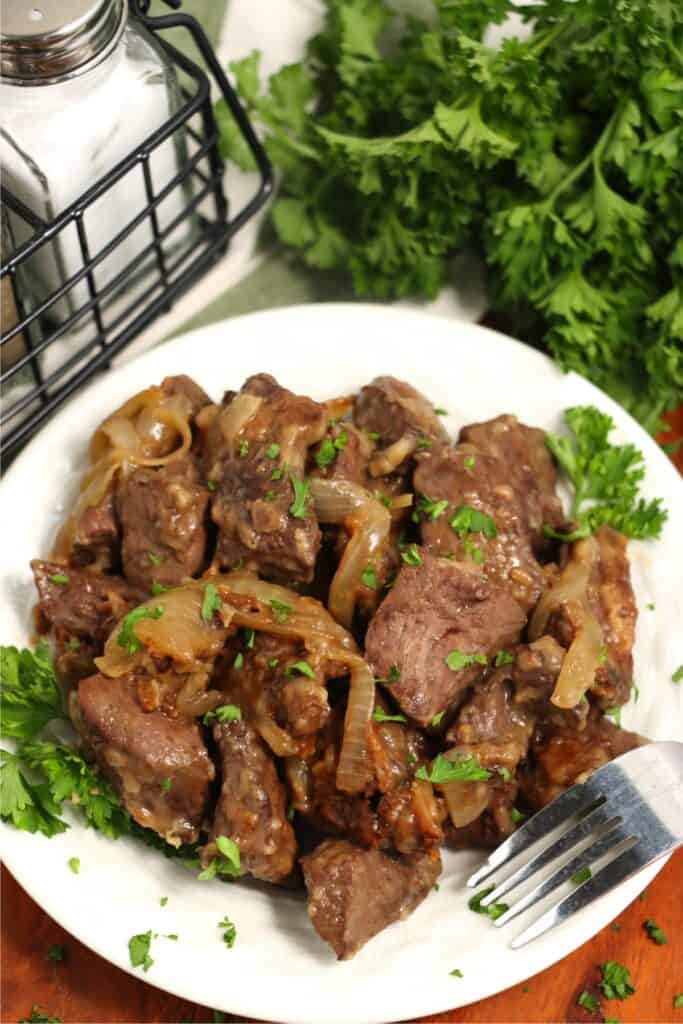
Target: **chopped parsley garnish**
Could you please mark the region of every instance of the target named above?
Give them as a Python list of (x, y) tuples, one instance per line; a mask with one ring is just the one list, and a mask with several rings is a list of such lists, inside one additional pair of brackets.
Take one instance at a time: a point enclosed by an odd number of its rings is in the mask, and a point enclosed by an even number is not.
[(472, 533), (480, 533), (487, 538), (491, 539), (497, 537), (497, 528), (493, 518), (467, 505), (460, 505), (448, 523), (460, 538)]
[(172, 785), (171, 780), (167, 778), (162, 781), (160, 785), (161, 785), (161, 789), (164, 793), (168, 793), (170, 790)]
[(312, 668), (306, 661), (302, 660), (289, 665), (285, 672), (285, 675), (290, 676), (296, 674), (300, 674), (312, 679), (315, 678), (315, 674)]
[(457, 968), (449, 972), (449, 976), (457, 977), (458, 978), (463, 978), (463, 973)]
[(375, 569), (371, 563), (368, 563), (363, 570), (361, 577), (363, 585), (373, 590), (377, 590), (377, 581)]
[(501, 777), (505, 783), (511, 781), (512, 776), (508, 768), (503, 766), (504, 767), (498, 767), (496, 770)]
[(513, 806), (510, 812), (511, 819), (513, 823), (518, 824), (525, 820), (527, 816), (517, 808)]
[(637, 494), (644, 475), (643, 456), (632, 444), (616, 446), (609, 443), (608, 436), (614, 426), (612, 418), (593, 406), (577, 406), (566, 410), (564, 419), (573, 437), (546, 434), (546, 443), (573, 485), (574, 495), (569, 518), (578, 521), (578, 528), (564, 539), (571, 540), (587, 536), (605, 523), (634, 539), (657, 538), (667, 517), (660, 498), (647, 503)]
[(132, 967), (142, 967), (144, 972), (147, 972), (154, 962), (150, 955), (150, 950), (152, 938), (152, 933), (150, 929), (148, 932), (132, 936), (128, 944), (130, 962)]
[(649, 937), (655, 944), (660, 945), (666, 944), (667, 939), (662, 930), (652, 919), (648, 919), (643, 923), (643, 927)]
[(442, 711), (434, 715), (430, 723), (432, 727), (436, 728), (440, 725), (446, 711)]
[(431, 447), (433, 443), (431, 439), (421, 438), (417, 442), (417, 450), (425, 450)]
[(620, 1022), (619, 1019), (607, 1016), (603, 1017), (603, 1024), (621, 1024), (621, 1020)]
[(331, 438), (325, 438), (320, 445), (319, 449), (315, 456), (315, 461), (319, 468), (323, 469), (330, 465), (336, 457), (337, 452)]
[(375, 441), (375, 442), (379, 440), (380, 436), (377, 432), (367, 432), (366, 435), (371, 441)]
[(217, 856), (212, 857), (208, 865), (198, 876), (198, 880), (211, 880), (218, 874), (236, 877), (240, 874), (240, 858), (239, 847), (231, 838), (220, 835), (214, 841), (218, 852)]
[(275, 500), (276, 496), (275, 492), (272, 490), (268, 490), (264, 496), (264, 501), (268, 502), (272, 502)]
[(81, 643), (78, 638), (73, 637), (69, 639), (67, 645), (68, 649), (75, 651), (80, 649)]
[(268, 660), (268, 667), (272, 668), (276, 668), (279, 664), (279, 658), (274, 657)]
[(18, 1022), (18, 1024), (63, 1024), (62, 1019), (55, 1017), (50, 1017), (41, 1013), (40, 1008), (37, 1004), (33, 1004), (31, 1011), (31, 1015), (30, 1018), (25, 1018)]
[(294, 498), (289, 508), (290, 514), (295, 518), (304, 519), (306, 512), (306, 503), (308, 498), (309, 482), (295, 478), (290, 476), (290, 480), (293, 490)]
[(266, 456), (270, 459), (275, 459), (279, 456), (280, 452), (280, 444), (274, 443), (267, 448), (265, 452)]
[(67, 862), (69, 868), (74, 874), (78, 874), (80, 870), (80, 859), (77, 857), (71, 857)]
[(495, 920), (504, 914), (508, 909), (508, 905), (504, 903), (494, 903), (485, 907), (481, 905), (482, 900), (493, 891), (494, 886), (490, 886), (471, 897), (468, 903), (469, 909), (478, 914), (484, 914)]
[(270, 480), (276, 481), (282, 478), (283, 474), (283, 469), (277, 466), (271, 473)]
[(418, 524), (421, 516), (434, 522), (441, 517), (448, 507), (448, 499), (433, 500), (427, 495), (422, 493), (418, 496), (415, 509), (412, 515), (412, 520)]
[(58, 585), (66, 585), (70, 582), (68, 577), (64, 574), (57, 573), (50, 576), (49, 579), (51, 583)]
[(609, 708), (605, 709), (604, 714), (612, 718), (617, 728), (621, 728), (621, 707), (617, 707), (613, 708)]
[(254, 629), (250, 627), (244, 628), (244, 634), (245, 644), (248, 649), (253, 649), (255, 644), (255, 639), (256, 633)]
[(610, 927), (612, 931), (619, 932), (621, 931), (621, 926), (615, 923), (610, 926)]
[(623, 1000), (632, 995), (636, 990), (629, 983), (630, 971), (622, 965), (617, 962), (610, 960), (599, 964), (602, 976), (600, 987), (606, 999), (612, 999), (616, 998)]
[(464, 458), (463, 463), (465, 470), (469, 472), (474, 466), (476, 462), (476, 459), (474, 455), (469, 455)]
[(683, 991), (682, 993), (678, 993), (674, 995), (673, 1000), (673, 1008), (678, 1009), (683, 1007)]
[(217, 707), (216, 709), (206, 712), (202, 719), (203, 723), (207, 725), (213, 720), (221, 722), (226, 722), (238, 720), (242, 718), (241, 710), (238, 706), (231, 704), (228, 704)]
[(590, 1013), (594, 1013), (598, 1011), (600, 1007), (598, 999), (593, 995), (587, 991), (583, 990), (577, 998), (577, 1004)]
[(677, 685), (683, 678), (683, 664), (681, 664), (674, 672), (672, 675), (672, 681)]
[(168, 591), (171, 587), (167, 587), (155, 580), (152, 581), (151, 591), (153, 596), (157, 596)]
[(499, 650), (495, 655), (494, 662), (495, 667), (501, 667), (515, 663), (514, 662), (514, 657), (509, 653), (503, 650)]
[(448, 668), (453, 671), (458, 671), (474, 664), (478, 664), (487, 665), (486, 655), (480, 653), (468, 654), (455, 650), (446, 655), (445, 662)]
[(209, 491), (214, 492), (217, 488), (217, 483), (216, 481), (212, 479), (208, 479), (207, 482), (207, 487)]
[(163, 563), (164, 559), (164, 555), (159, 555), (155, 553), (150, 551), (148, 555), (149, 560), (152, 566), (157, 567)]
[(242, 652), (238, 652), (234, 659), (233, 666), (234, 670), (239, 670), (243, 667), (244, 661), (244, 657)]
[(407, 720), (404, 715), (398, 714), (393, 715), (387, 714), (379, 705), (374, 708), (372, 715), (372, 719), (376, 722), (380, 723), (389, 722), (405, 723)]
[(239, 445), (238, 451), (239, 457), (243, 458), (247, 456), (249, 449), (249, 444), (248, 440), (242, 440)]
[(464, 542), (465, 555), (469, 558), (476, 564), (481, 565), (484, 561), (484, 555), (480, 548), (476, 545), (467, 537)]
[(652, 602), (648, 602), (646, 606), (648, 610), (653, 611), (655, 610), (655, 604)]
[(575, 885), (579, 885), (586, 881), (592, 877), (592, 872), (590, 866), (585, 866), (573, 874), (570, 880)]
[(236, 927), (226, 916), (219, 922), (218, 926), (222, 931), (222, 939), (228, 948), (233, 948), (236, 938)]
[(270, 603), (270, 609), (272, 612), (272, 616), (276, 623), (286, 623), (290, 615), (292, 608), (292, 604), (287, 604), (283, 601), (276, 601), (273, 599)]
[(439, 407), (435, 407), (433, 410), (434, 414), (438, 416), (447, 416), (448, 414), (447, 410), (443, 408)]
[(393, 663), (389, 670), (388, 676), (384, 678), (377, 678), (375, 681), (379, 683), (390, 685), (400, 680), (401, 677), (399, 667)]
[(131, 655), (141, 650), (143, 645), (138, 639), (133, 628), (140, 620), (149, 619), (157, 620), (163, 615), (164, 611), (163, 607), (148, 608), (143, 606), (135, 609), (126, 615), (122, 622), (122, 627), (117, 636), (117, 645), (124, 648), (129, 655)]
[(65, 948), (63, 945), (55, 944), (50, 944), (47, 949), (46, 956), (46, 960), (53, 962), (60, 962), (64, 960), (65, 954)]
[(633, 696), (634, 702), (635, 703), (637, 703), (639, 699), (639, 689), (635, 682), (632, 682), (632, 686), (634, 697)]
[(438, 784), (456, 781), (485, 781), (491, 777), (491, 773), (482, 767), (473, 755), (466, 755), (452, 761), (440, 752), (431, 763), (429, 771), (425, 765), (418, 768), (415, 774), (416, 778)]
[(201, 618), (206, 624), (210, 623), (215, 612), (220, 611), (222, 604), (218, 591), (215, 585), (211, 583), (207, 583), (204, 588), (201, 610)]
[(168, 898), (169, 897), (165, 896), (160, 898), (159, 902), (161, 907), (165, 907), (168, 902)]
[(405, 564), (412, 566), (419, 566), (423, 563), (416, 544), (413, 543), (401, 552), (401, 557)]

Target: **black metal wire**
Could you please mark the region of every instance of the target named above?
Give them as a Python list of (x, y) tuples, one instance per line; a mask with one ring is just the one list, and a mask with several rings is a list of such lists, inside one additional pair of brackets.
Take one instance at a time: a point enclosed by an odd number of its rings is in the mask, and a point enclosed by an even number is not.
[[(268, 158), (223, 71), (204, 32), (193, 17), (178, 11), (180, 0), (164, 0), (175, 13), (150, 18), (148, 0), (129, 0), (130, 10), (155, 35), (171, 61), (186, 74), (182, 106), (112, 170), (51, 221), (41, 219), (4, 186), (1, 201), (26, 226), (27, 240), (3, 257), (0, 278), (12, 281), (18, 316), (17, 323), (0, 334), (0, 384), (5, 395), (0, 419), (5, 464), (58, 406), (98, 372), (160, 314), (164, 312), (224, 254), (232, 236), (265, 203), (272, 189), (272, 172)], [(190, 32), (203, 62), (217, 84), (257, 164), (260, 179), (254, 195), (231, 217), (222, 184), (224, 165), (218, 147), (218, 133), (212, 109), (209, 79), (204, 69), (157, 34), (177, 26)], [(126, 176), (141, 174), (147, 205), (99, 251), (91, 254), (87, 228), (87, 210)], [(30, 272), (30, 261), (43, 251), (51, 252), (61, 232), (76, 232), (83, 261), (78, 271), (29, 311), (21, 287), (21, 276)], [(162, 189), (155, 190), (149, 162), (154, 150), (180, 131), (184, 131), (192, 152)], [(133, 231), (147, 224), (151, 240), (110, 280), (98, 286), (96, 268), (109, 258)], [(162, 226), (159, 216), (160, 204), (179, 189), (185, 200), (181, 212)], [(58, 350), (52, 347), (78, 326), (78, 336), (58, 364), (46, 369), (45, 358)], [(171, 253), (164, 243), (185, 224), (188, 236)], [(8, 385), (23, 373), (31, 375), (32, 381), (8, 394)], [(23, 338), (26, 350), (11, 360), (8, 344)], [(59, 303), (69, 308), (57, 323), (48, 319)], [(75, 303), (75, 288), (87, 289), (88, 300)], [(195, 181), (190, 200), (184, 196), (189, 182)], [(113, 314), (108, 306), (113, 300), (118, 304)]]

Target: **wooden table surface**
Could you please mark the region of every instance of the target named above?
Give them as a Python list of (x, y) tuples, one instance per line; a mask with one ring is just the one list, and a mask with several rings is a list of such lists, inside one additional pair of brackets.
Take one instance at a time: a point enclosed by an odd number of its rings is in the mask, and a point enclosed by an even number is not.
[[(548, 1024), (552, 1022), (600, 1021), (602, 1016), (588, 1014), (576, 1005), (577, 996), (585, 989), (599, 997), (597, 964), (615, 959), (629, 968), (636, 993), (626, 1001), (602, 1003), (604, 1015), (627, 1024), (683, 1024), (683, 1007), (673, 1008), (673, 994), (683, 993), (683, 850), (677, 851), (642, 897), (635, 900), (616, 921), (619, 932), (608, 926), (584, 946), (526, 983), (467, 1007), (425, 1019), (450, 1024)], [(238, 1020), (214, 1014), (212, 1009), (185, 1002), (117, 969), (86, 948), (49, 918), (2, 867), (2, 979), (0, 1020), (9, 1024), (30, 1017), (32, 1006), (37, 1004), (44, 1015), (61, 1019), (66, 1024), (144, 1024)], [(668, 937), (666, 945), (656, 945), (646, 936), (642, 922), (652, 918)], [(668, 442), (683, 436), (683, 407), (669, 417), (671, 431), (660, 439)], [(64, 945), (64, 960), (56, 963), (45, 959), (49, 944)], [(673, 459), (683, 473), (683, 449), (679, 448)]]

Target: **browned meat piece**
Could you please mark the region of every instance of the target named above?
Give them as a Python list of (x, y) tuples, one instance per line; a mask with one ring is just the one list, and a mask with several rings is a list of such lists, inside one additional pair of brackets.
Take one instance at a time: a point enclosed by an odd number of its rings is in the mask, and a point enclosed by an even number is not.
[(394, 921), (406, 918), (427, 897), (442, 869), (437, 849), (408, 858), (394, 859), (377, 850), (364, 850), (345, 840), (326, 840), (312, 854), (301, 859), (308, 896), (308, 911), (316, 931), (333, 949), (339, 959), (350, 959), (374, 936)]
[(375, 447), (365, 434), (348, 421), (329, 424), (324, 439), (311, 450), (309, 461), (311, 475), (330, 480), (347, 480), (372, 490), (375, 483), (368, 477), (368, 463)]
[(121, 795), (125, 808), (140, 825), (154, 830), (173, 845), (196, 842), (208, 795), (208, 787), (215, 774), (197, 725), (187, 719), (167, 717), (162, 711), (144, 712), (137, 699), (135, 681), (130, 677), (112, 678), (96, 675), (81, 681), (78, 690), (78, 713), (75, 720), (100, 767)]
[[(525, 614), (509, 593), (483, 577), (476, 566), (439, 558), (422, 549), (420, 566), (403, 566), (392, 589), (371, 621), (366, 637), (365, 655), (376, 676), (386, 679), (398, 671), (399, 679), (391, 684), (391, 693), (403, 711), (425, 728), (436, 715), (455, 708), (468, 687), (481, 680), (491, 659), (499, 649), (516, 640), (525, 623)], [(445, 658), (453, 652), (478, 659), (459, 668), (449, 668)]]
[[(479, 453), (470, 446), (460, 445), (454, 448), (448, 445), (435, 444), (417, 457), (414, 485), (419, 501), (423, 495), (435, 504), (444, 500), (449, 504), (436, 516), (428, 511), (423, 514), (421, 529), (423, 545), (436, 553), (475, 561), (489, 580), (505, 588), (526, 611), (533, 607), (545, 586), (545, 574), (532, 549), (532, 533), (524, 500), (506, 463), (492, 456)], [(473, 509), (492, 519), (497, 534), (491, 536), (480, 530), (470, 532), (462, 509)]]
[(458, 849), (482, 848), (489, 849), (496, 847), (515, 830), (517, 823), (513, 818), (512, 811), (518, 795), (519, 787), (515, 780), (505, 781), (500, 775), (494, 775), (488, 784), (489, 794), (488, 805), (481, 815), (469, 824), (456, 828), (449, 820), (444, 823), (445, 844)]
[(194, 420), (201, 409), (211, 404), (211, 399), (201, 387), (187, 375), (181, 374), (165, 378), (162, 382), (161, 387), (162, 392), (169, 397), (176, 396), (183, 399), (183, 407), (190, 419)]
[(471, 697), (462, 707), (455, 722), (447, 734), (447, 740), (463, 751), (474, 755), (482, 767), (491, 770), (503, 768), (513, 773), (520, 762), (526, 755), (534, 725), (534, 716), (515, 704), (511, 686), (508, 682), (503, 671), (498, 671), (492, 677), (476, 688)]
[(119, 539), (120, 530), (116, 515), (113, 489), (109, 489), (97, 504), (86, 507), (75, 521), (70, 562), (77, 566), (94, 565), (100, 570), (110, 569), (116, 560), (116, 549)]
[(515, 706), (532, 716), (537, 723), (545, 726), (553, 725), (583, 729), (589, 710), (589, 702), (583, 701), (573, 708), (565, 709), (557, 707), (550, 701), (566, 652), (552, 636), (543, 636), (536, 641), (518, 646), (514, 654), (514, 663), (506, 670), (513, 685)]
[(64, 635), (71, 636), (103, 644), (117, 620), (148, 596), (119, 577), (102, 575), (85, 570), (65, 566), (57, 562), (34, 560), (31, 565), (39, 598), (37, 608), (42, 619)]
[(592, 708), (584, 729), (580, 731), (570, 727), (542, 730), (532, 743), (530, 763), (520, 773), (519, 780), (523, 794), (534, 808), (539, 808), (550, 802), (563, 791), (578, 782), (584, 781), (595, 769), (647, 741), (636, 734), (620, 728), (603, 715), (597, 708)]
[[(373, 720), (370, 724), (368, 736), (368, 754), (371, 771), (378, 790), (384, 794), (412, 777), (416, 766), (427, 759), (426, 738), (420, 731), (408, 724), (393, 722), (380, 722)], [(389, 715), (386, 703), (379, 694), (375, 704)]]
[(212, 517), (219, 529), (216, 560), (219, 567), (230, 568), (239, 563), (263, 576), (289, 583), (293, 581), (311, 582), (322, 535), (310, 501), (296, 500), (294, 480), (301, 490), (308, 449), (322, 438), (325, 428), (324, 408), (310, 398), (294, 395), (265, 373), (249, 378), (239, 394), (217, 414), (214, 423), (207, 433), (210, 467), (208, 475), (215, 487), (212, 503)]
[[(607, 526), (603, 526), (591, 537), (576, 542), (571, 546), (570, 560), (589, 565), (590, 571), (587, 592), (587, 604), (601, 625), (605, 647), (605, 662), (598, 666), (591, 692), (602, 708), (619, 707), (629, 700), (633, 679), (633, 664), (632, 651), (634, 640), (637, 609), (630, 577), (630, 568), (626, 552), (626, 537)], [(546, 631), (557, 638), (564, 647), (568, 648), (574, 638), (577, 616), (581, 612), (576, 602), (570, 601), (564, 603), (550, 615)]]
[(173, 586), (201, 571), (205, 557), (206, 537), (205, 518), (209, 492), (199, 481), (195, 463), (191, 456), (167, 464), (159, 469), (138, 468), (122, 481), (117, 497), (117, 506), (123, 534), (122, 551), (123, 572), (130, 583), (150, 590), (154, 581), (164, 586)]
[(377, 811), (381, 846), (395, 849), (401, 853), (409, 854), (441, 844), (443, 840), (442, 826), (446, 816), (446, 811), (442, 800), (437, 797), (430, 783), (417, 779), (402, 783), (384, 794), (379, 803)]
[(282, 637), (259, 632), (250, 638), (240, 634), (228, 653), (217, 667), (215, 684), (224, 692), (227, 701), (240, 707), (248, 719), (271, 719), (292, 737), (305, 737), (317, 733), (327, 721), (329, 708), (325, 679), (316, 675), (312, 679), (293, 668), (296, 663), (306, 661), (307, 654), (303, 645)]
[(215, 839), (221, 835), (231, 839), (239, 846), (242, 875), (248, 873), (264, 881), (278, 882), (290, 875), (294, 865), (296, 842), (292, 828), (286, 817), (284, 788), (278, 778), (273, 760), (252, 728), (243, 719), (216, 725), (213, 732), (220, 753), (222, 777), (221, 791), (216, 807), (209, 843), (204, 849), (202, 857), (205, 864), (216, 854)]
[(545, 434), (542, 430), (524, 425), (511, 415), (502, 415), (489, 421), (465, 426), (460, 433), (459, 442), (473, 444), (480, 452), (494, 457), (504, 463), (509, 477), (515, 480), (516, 488), (522, 497), (526, 510), (526, 521), (533, 534), (533, 542), (536, 549), (543, 549), (547, 542), (541, 531), (544, 523), (556, 529), (564, 522), (564, 515), (560, 499), (556, 493), (556, 472), (554, 463), (545, 442)]
[(367, 433), (378, 434), (378, 443), (386, 448), (408, 434), (426, 440), (447, 440), (448, 436), (439, 418), (434, 412), (432, 403), (424, 396), (409, 384), (391, 376), (380, 376), (362, 388), (355, 402), (354, 419), (357, 425)]

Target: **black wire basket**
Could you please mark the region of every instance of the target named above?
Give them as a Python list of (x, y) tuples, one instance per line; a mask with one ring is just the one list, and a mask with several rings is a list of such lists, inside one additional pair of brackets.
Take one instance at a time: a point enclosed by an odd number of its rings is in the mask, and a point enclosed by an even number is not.
[[(3, 331), (0, 335), (0, 384), (3, 396), (0, 426), (5, 464), (61, 403), (96, 373), (108, 367), (112, 358), (195, 283), (225, 252), (231, 238), (267, 200), (272, 187), (271, 166), (199, 23), (192, 17), (179, 11), (180, 0), (164, 0), (175, 12), (161, 17), (149, 17), (149, 0), (130, 0), (130, 13), (151, 30), (177, 70), (182, 86), (182, 105), (162, 126), (52, 221), (41, 220), (4, 186), (1, 203), (21, 224), (29, 238), (9, 253), (3, 251), (0, 272), (3, 307)], [(239, 211), (231, 215), (223, 189), (223, 164), (213, 112), (209, 74), (217, 84), (258, 166), (259, 180), (255, 193)], [(102, 250), (92, 254), (84, 217), (87, 211), (127, 174), (142, 175), (147, 204)], [(53, 247), (63, 231), (76, 232), (81, 267), (41, 301), (30, 309), (21, 288), (22, 276), (31, 272), (31, 262), (43, 247)], [(186, 140), (185, 153), (176, 175), (161, 189), (155, 190), (149, 161), (157, 148), (181, 129)], [(109, 281), (98, 283), (97, 268), (140, 224), (147, 224), (149, 242)], [(158, 34), (177, 26), (190, 32), (204, 64), (205, 70)], [(184, 196), (181, 212), (162, 226), (158, 208), (176, 188)], [(58, 346), (67, 336), (70, 344)]]

